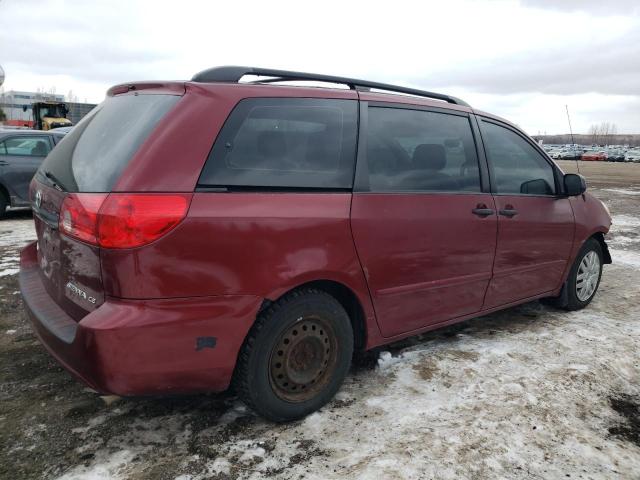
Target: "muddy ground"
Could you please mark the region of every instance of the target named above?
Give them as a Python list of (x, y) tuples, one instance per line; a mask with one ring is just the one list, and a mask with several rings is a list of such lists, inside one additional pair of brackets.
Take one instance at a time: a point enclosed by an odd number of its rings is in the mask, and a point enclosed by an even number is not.
[[(610, 206), (615, 223), (609, 240), (615, 264), (606, 267), (598, 296), (586, 310), (567, 314), (535, 302), (410, 339), (359, 357), (341, 392), (329, 405), (301, 422), (274, 426), (252, 415), (230, 394), (165, 398), (103, 399), (84, 387), (59, 366), (36, 340), (22, 310), (16, 274), (19, 247), (33, 237), (31, 213), (13, 210), (0, 224), (0, 479), (62, 478), (67, 479), (123, 478), (141, 479), (328, 478), (640, 478), (640, 164), (580, 163), (593, 192)], [(575, 168), (575, 162), (560, 162), (568, 172)]]

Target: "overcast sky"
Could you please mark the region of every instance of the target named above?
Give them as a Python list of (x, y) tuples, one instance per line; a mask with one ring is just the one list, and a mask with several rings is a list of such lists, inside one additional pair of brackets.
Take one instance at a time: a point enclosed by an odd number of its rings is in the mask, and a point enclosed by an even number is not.
[(108, 86), (134, 79), (188, 79), (196, 72), (215, 65), (250, 65), (357, 77), (438, 91), (461, 97), (473, 106), (510, 119), (531, 134), (568, 132), (565, 104), (569, 105), (575, 133), (585, 133), (591, 124), (607, 121), (615, 123), (620, 133), (640, 133), (640, 0), (567, 0), (475, 1), (455, 0), (402, 2), (351, 1), (249, 1), (225, 2), (182, 0), (175, 2), (152, 0), (0, 0), (0, 62), (6, 73), (4, 90), (52, 89), (65, 95), (71, 90), (81, 101), (100, 102)]

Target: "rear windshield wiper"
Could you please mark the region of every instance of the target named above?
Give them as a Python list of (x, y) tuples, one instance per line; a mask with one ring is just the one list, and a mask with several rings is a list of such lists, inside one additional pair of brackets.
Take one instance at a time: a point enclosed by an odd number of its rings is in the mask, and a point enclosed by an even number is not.
[(47, 170), (45, 170), (46, 171), (43, 171), (44, 175), (52, 182), (53, 187), (60, 191), (65, 191), (64, 187), (62, 185), (62, 181), (61, 183), (54, 174)]

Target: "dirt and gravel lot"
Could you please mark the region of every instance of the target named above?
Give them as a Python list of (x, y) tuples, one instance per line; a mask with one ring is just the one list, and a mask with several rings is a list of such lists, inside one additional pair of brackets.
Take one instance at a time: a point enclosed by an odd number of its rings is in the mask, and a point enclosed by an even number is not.
[[(33, 335), (22, 310), (16, 275), (19, 247), (34, 237), (30, 212), (14, 211), (0, 223), (0, 479), (64, 478), (69, 479), (123, 478), (148, 479), (315, 478), (474, 478), (640, 478), (640, 164), (581, 163), (581, 171), (588, 177), (592, 192), (608, 203), (615, 221), (609, 240), (615, 264), (606, 266), (599, 294), (586, 310), (567, 314), (535, 302), (417, 337), (358, 358), (346, 384), (333, 402), (305, 420), (285, 425), (270, 424), (252, 415), (230, 394), (165, 398), (103, 399), (82, 386), (51, 359)], [(575, 168), (575, 162), (559, 162), (568, 172)]]

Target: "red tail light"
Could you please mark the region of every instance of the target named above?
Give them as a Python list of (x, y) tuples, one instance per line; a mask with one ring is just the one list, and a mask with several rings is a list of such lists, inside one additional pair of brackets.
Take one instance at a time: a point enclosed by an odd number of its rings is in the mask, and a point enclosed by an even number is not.
[(113, 194), (71, 194), (66, 197), (61, 208), (59, 225), (62, 232), (79, 240), (106, 248), (133, 248), (147, 244), (159, 238), (177, 226), (187, 213), (192, 194)]
[(98, 220), (98, 211), (109, 194), (70, 194), (65, 199), (60, 210), (59, 223), (60, 231), (70, 236), (91, 244), (98, 244), (98, 232), (97, 228)]

